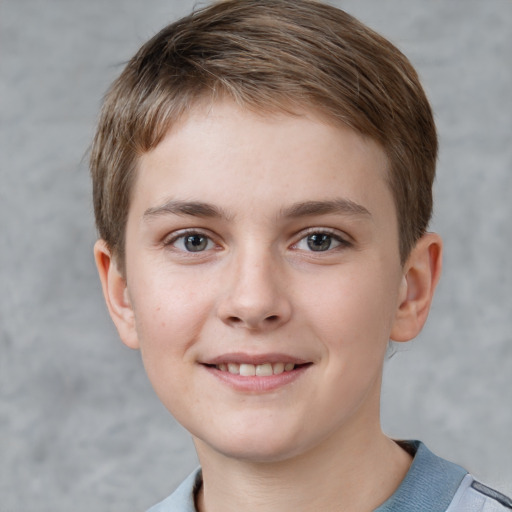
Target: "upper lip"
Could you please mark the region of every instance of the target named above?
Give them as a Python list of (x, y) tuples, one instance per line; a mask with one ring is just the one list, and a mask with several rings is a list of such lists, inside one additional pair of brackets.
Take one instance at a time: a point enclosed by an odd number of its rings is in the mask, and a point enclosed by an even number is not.
[(227, 353), (212, 358), (201, 361), (202, 364), (209, 365), (215, 365), (233, 363), (258, 365), (268, 363), (292, 363), (296, 365), (305, 364), (311, 361), (287, 354), (279, 353), (253, 354), (241, 353)]

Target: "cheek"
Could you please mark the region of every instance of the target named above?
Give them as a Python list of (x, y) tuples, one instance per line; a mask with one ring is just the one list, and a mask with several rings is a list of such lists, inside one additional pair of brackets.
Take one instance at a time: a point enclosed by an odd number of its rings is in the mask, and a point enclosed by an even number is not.
[(134, 305), (136, 326), (143, 357), (161, 357), (174, 356), (179, 353), (183, 355), (194, 342), (211, 312), (211, 295), (207, 289), (199, 283), (180, 277), (157, 274), (156, 278), (143, 280), (134, 290), (137, 301)]
[(394, 316), (394, 305), (396, 301), (396, 291), (387, 278), (381, 279), (381, 274), (367, 271), (354, 272), (331, 276), (323, 282), (318, 282), (311, 293), (311, 286), (307, 294), (303, 291), (301, 295), (307, 298), (302, 307), (302, 315), (308, 318), (326, 347), (331, 352), (348, 351), (352, 357), (366, 357), (365, 351), (373, 352), (380, 347), (386, 348)]
[(145, 295), (138, 295), (139, 300), (135, 307), (135, 318), (142, 360), (149, 380), (162, 403), (171, 411), (180, 422), (184, 422), (183, 411), (187, 410), (191, 384), (190, 377), (194, 372), (195, 366), (194, 349), (211, 310), (208, 298), (194, 288), (173, 280), (172, 286), (165, 285), (162, 279), (155, 283), (146, 283)]

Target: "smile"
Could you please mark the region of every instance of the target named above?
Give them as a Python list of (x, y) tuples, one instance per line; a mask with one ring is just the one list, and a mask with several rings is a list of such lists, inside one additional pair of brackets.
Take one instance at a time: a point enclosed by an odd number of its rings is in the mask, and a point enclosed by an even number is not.
[(289, 372), (295, 369), (296, 365), (292, 363), (277, 362), (277, 363), (250, 364), (248, 363), (222, 363), (214, 366), (216, 369), (224, 372), (229, 372), (230, 374), (248, 377), (254, 376), (263, 377), (282, 374), (284, 372)]
[(256, 354), (238, 353), (227, 353), (199, 362), (211, 375), (238, 392), (257, 394), (272, 391), (287, 385), (302, 377), (314, 363), (294, 355), (279, 353)]

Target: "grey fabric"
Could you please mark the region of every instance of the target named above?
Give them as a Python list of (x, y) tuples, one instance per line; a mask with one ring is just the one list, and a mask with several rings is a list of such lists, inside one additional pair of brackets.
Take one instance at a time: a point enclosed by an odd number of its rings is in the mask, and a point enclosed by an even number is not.
[(445, 512), (452, 500), (467, 472), (462, 468), (435, 455), (427, 449), (425, 445), (416, 441), (410, 442), (416, 452), (413, 462), (401, 485), (396, 491), (376, 512)]
[(512, 510), (512, 501), (506, 496), (474, 480), (472, 476), (468, 474), (464, 479), (452, 501), (451, 505), (446, 512), (505, 512)]

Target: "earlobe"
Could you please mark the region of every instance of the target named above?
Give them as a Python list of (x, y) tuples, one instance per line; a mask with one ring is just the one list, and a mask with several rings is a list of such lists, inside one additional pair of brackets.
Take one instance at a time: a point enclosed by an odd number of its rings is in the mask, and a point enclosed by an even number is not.
[(427, 233), (419, 239), (412, 251), (404, 267), (404, 272), (399, 297), (399, 302), (390, 338), (395, 341), (409, 341), (418, 335), (426, 322), (435, 290), (441, 274), (442, 264), (442, 241), (438, 234), (432, 233)]
[(95, 260), (108, 310), (113, 321), (124, 344), (133, 349), (139, 349), (139, 344), (135, 324), (134, 312), (131, 303), (125, 278), (119, 270), (114, 258), (105, 241), (101, 239), (95, 243), (94, 250)]

